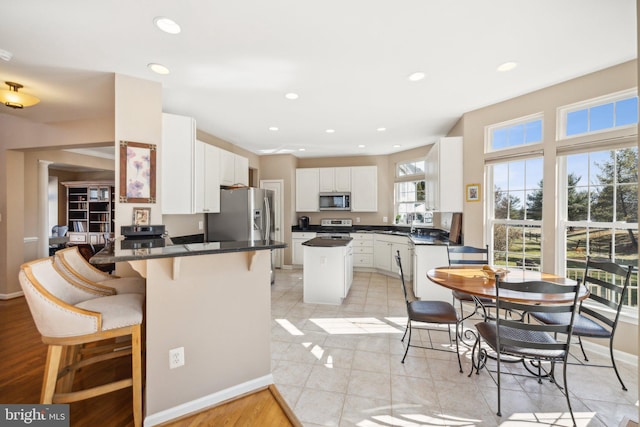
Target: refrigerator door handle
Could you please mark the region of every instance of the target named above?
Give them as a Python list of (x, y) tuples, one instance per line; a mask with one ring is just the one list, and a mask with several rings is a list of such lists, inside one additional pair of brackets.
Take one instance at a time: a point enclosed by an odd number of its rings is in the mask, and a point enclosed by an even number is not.
[(266, 222), (265, 227), (265, 234), (264, 238), (265, 242), (270, 240), (271, 230), (271, 208), (269, 203), (269, 199), (266, 195), (264, 199), (266, 215), (265, 222)]

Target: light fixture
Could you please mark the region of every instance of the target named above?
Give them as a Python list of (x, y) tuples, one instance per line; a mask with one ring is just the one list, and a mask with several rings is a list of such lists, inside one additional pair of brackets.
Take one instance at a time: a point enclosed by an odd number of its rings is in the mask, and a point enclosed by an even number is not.
[(497, 71), (502, 72), (510, 71), (516, 68), (518, 64), (515, 62), (506, 62), (497, 67)]
[(279, 129), (278, 127), (272, 126), (268, 128), (270, 129), (268, 130), (273, 131), (278, 131)]
[(4, 60), (5, 61), (9, 61), (12, 59), (13, 55), (12, 53), (6, 50), (2, 49), (0, 49), (0, 59)]
[(151, 70), (158, 74), (165, 75), (169, 74), (170, 72), (168, 68), (160, 64), (155, 63), (151, 63), (147, 65)]
[(335, 133), (335, 130), (333, 129), (326, 129), (326, 131), (324, 132), (329, 133)]
[(399, 148), (402, 146), (399, 144), (395, 144), (391, 147), (395, 148)]
[(294, 100), (299, 98), (299, 95), (296, 93), (289, 93), (285, 94), (285, 97), (290, 100)]
[(17, 109), (23, 109), (21, 108), (32, 106), (40, 102), (40, 101), (37, 97), (27, 94), (18, 92), (19, 89), (23, 88), (23, 85), (16, 83), (7, 81), (6, 84), (11, 88), (9, 89), (0, 90), (0, 102), (9, 107)]
[(419, 81), (425, 78), (426, 76), (427, 75), (423, 72), (415, 72), (408, 76), (408, 78), (409, 80), (414, 82)]
[(360, 148), (364, 148), (367, 147), (363, 144), (361, 144), (356, 147)]
[(164, 32), (171, 34), (177, 34), (181, 32), (181, 27), (176, 22), (169, 18), (165, 17), (154, 17), (154, 23), (158, 28)]
[(307, 150), (304, 148), (299, 148), (298, 151), (299, 151), (303, 152)]
[(386, 131), (386, 128), (384, 127), (379, 127), (381, 128), (377, 128), (378, 133), (379, 132), (383, 132)]

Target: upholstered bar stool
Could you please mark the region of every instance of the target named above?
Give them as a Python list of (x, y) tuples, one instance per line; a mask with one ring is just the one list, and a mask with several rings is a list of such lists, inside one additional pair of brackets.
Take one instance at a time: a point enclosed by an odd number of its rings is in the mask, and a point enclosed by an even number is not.
[[(22, 264), (19, 279), (34, 321), (44, 343), (48, 345), (48, 350), (40, 403), (68, 403), (90, 398), (128, 387), (133, 388), (133, 416), (135, 426), (142, 426), (142, 354), (141, 331), (142, 327), (144, 295), (133, 293), (104, 296), (102, 292), (77, 286), (66, 279), (55, 269), (51, 258), (45, 258)], [(132, 367), (131, 377), (86, 389), (73, 391), (73, 376), (77, 369), (87, 367), (93, 363), (116, 358), (131, 355)], [(120, 344), (114, 349), (87, 357), (79, 357), (80, 348), (86, 344), (121, 338), (131, 338), (131, 347)]]
[(78, 285), (87, 287), (101, 292), (121, 294), (132, 293), (145, 294), (145, 279), (141, 277), (120, 277), (108, 274), (96, 268), (88, 262), (80, 253), (77, 247), (69, 247), (64, 249), (57, 251), (54, 258), (55, 265), (59, 272)]

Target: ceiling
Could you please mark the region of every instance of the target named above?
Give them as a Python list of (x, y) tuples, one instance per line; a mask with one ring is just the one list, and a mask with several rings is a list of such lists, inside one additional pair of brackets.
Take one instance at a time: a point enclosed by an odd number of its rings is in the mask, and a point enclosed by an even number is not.
[[(198, 128), (257, 154), (290, 152), (299, 157), (310, 157), (388, 154), (428, 144), (448, 132), (463, 113), (632, 59), (637, 58), (635, 0), (571, 0), (406, 0), (399, 2), (384, 0), (235, 0), (136, 0), (89, 1), (83, 0), (3, 0), (0, 48), (13, 54), (11, 61), (0, 60), (0, 79), (23, 83), (24, 91), (42, 99), (39, 105), (18, 111), (0, 105), (0, 112), (43, 122), (81, 119), (113, 114), (113, 72), (163, 83), (163, 111), (194, 117)], [(183, 30), (177, 35), (164, 34), (152, 23), (156, 16), (171, 17)], [(147, 69), (148, 63), (160, 63), (170, 69), (170, 75), (160, 76)], [(510, 72), (497, 72), (498, 65), (511, 61), (519, 66)], [(417, 83), (407, 79), (410, 74), (420, 71), (427, 75)], [(284, 95), (292, 91), (300, 95), (296, 100), (287, 100)]]

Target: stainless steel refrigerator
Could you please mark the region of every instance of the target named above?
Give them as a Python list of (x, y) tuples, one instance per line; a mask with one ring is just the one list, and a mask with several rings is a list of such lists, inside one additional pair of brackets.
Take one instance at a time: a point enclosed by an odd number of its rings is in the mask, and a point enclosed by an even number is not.
[[(210, 242), (219, 241), (268, 241), (273, 240), (274, 217), (273, 208), (273, 191), (256, 188), (241, 188), (237, 189), (220, 189), (220, 213), (209, 213), (205, 215), (206, 223), (206, 230), (205, 239)], [(271, 284), (275, 277), (273, 270), (273, 255), (271, 256)]]

